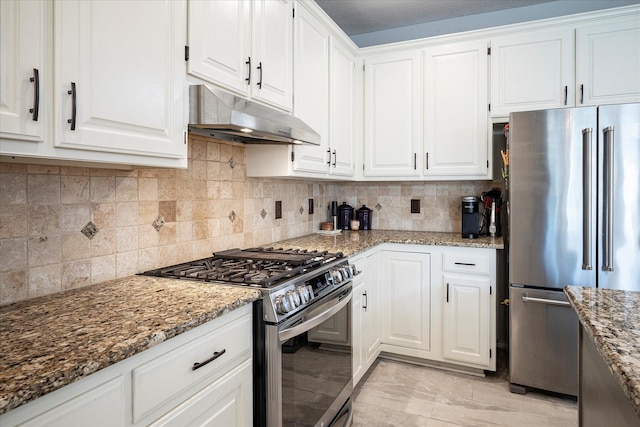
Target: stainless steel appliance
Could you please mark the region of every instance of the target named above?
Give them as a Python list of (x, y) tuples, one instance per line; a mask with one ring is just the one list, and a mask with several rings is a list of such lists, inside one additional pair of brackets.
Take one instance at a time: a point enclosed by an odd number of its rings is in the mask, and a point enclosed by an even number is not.
[(287, 113), (248, 100), (216, 88), (203, 85), (191, 85), (189, 89), (189, 133), (237, 142), (249, 143), (284, 144), (305, 144), (320, 145), (320, 135), (299, 119)]
[(327, 321), (347, 332), (350, 324), (351, 279), (358, 273), (341, 253), (260, 248), (242, 250), (236, 249), (214, 253), (212, 257), (149, 271), (142, 274), (156, 276), (205, 281), (214, 284), (253, 287), (262, 291), (263, 297), (254, 304), (254, 425), (271, 427), (288, 426), (350, 426), (352, 419), (350, 396), (353, 388), (352, 377), (352, 354), (350, 341), (329, 345), (311, 337), (309, 331)]
[(634, 290), (640, 290), (640, 188), (640, 103), (513, 113), (510, 117), (509, 147), (510, 151), (509, 279), (510, 285), (510, 379), (512, 391), (524, 393), (530, 387), (572, 395), (578, 395), (578, 321), (561, 289), (568, 285)]

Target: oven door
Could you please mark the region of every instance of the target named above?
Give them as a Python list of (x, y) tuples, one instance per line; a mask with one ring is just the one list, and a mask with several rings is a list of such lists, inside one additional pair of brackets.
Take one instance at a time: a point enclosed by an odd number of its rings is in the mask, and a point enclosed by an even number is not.
[[(350, 313), (349, 304), (351, 300), (352, 284), (348, 282), (337, 292), (326, 297), (306, 310), (278, 325), (266, 325), (267, 427), (306, 426), (347, 426), (351, 424), (350, 397), (353, 388), (352, 377), (352, 354), (350, 340), (340, 345), (314, 342), (307, 337), (310, 330), (326, 321), (343, 322), (344, 331), (349, 331)], [(343, 416), (346, 409), (349, 416)]]

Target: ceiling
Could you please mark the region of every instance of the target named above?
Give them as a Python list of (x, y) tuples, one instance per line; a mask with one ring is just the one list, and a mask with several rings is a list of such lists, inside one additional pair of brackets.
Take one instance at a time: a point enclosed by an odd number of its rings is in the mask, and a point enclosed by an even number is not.
[(640, 4), (640, 0), (314, 0), (359, 47), (364, 47), (481, 29), (606, 9)]
[(316, 0), (316, 2), (336, 23), (347, 35), (351, 36), (441, 20), (492, 12), (550, 2), (555, 0)]

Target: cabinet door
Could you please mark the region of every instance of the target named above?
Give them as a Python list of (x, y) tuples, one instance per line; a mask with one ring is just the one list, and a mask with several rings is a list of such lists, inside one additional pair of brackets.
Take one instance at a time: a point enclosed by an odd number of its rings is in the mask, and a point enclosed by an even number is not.
[(148, 1), (141, 0), (125, 2), (83, 1), (56, 1), (54, 14), (55, 42), (55, 145), (59, 147), (175, 158), (180, 158), (186, 155), (183, 131), (184, 97), (184, 82), (183, 47), (186, 20), (184, 2), (168, 0)]
[[(187, 73), (199, 77), (246, 96), (249, 96), (250, 80), (250, 73), (254, 72), (256, 64), (251, 64), (251, 3), (247, 0), (227, 1), (190, 0), (188, 14), (188, 29), (189, 59), (187, 63)], [(252, 75), (252, 81), (258, 81)]]
[(382, 339), (385, 343), (402, 347), (429, 351), (431, 346), (430, 339), (431, 318), (430, 299), (430, 254), (399, 252), (383, 251), (384, 281), (386, 289), (386, 307), (382, 324)]
[(354, 157), (355, 147), (355, 89), (354, 84), (355, 80), (355, 58), (341, 43), (332, 38), (330, 64), (330, 129), (329, 145), (331, 153), (330, 174), (334, 175), (353, 176), (355, 171)]
[(424, 131), (425, 163), (424, 174), (432, 176), (462, 176), (467, 175), (486, 176), (489, 170), (487, 162), (488, 150), (488, 118), (487, 41), (482, 41), (451, 44), (426, 49), (424, 57), (425, 110)]
[(380, 279), (381, 259), (383, 255), (379, 252), (366, 257), (366, 287), (363, 294), (363, 347), (365, 363), (365, 373), (376, 359), (380, 352), (379, 348), (381, 343), (381, 308), (382, 300)]
[(199, 393), (186, 401), (168, 414), (151, 425), (155, 427), (162, 426), (207, 426), (211, 427), (226, 426), (248, 427), (253, 425), (252, 420), (253, 407), (252, 398), (252, 364), (250, 360), (243, 363), (221, 379), (208, 386)]
[(252, 97), (290, 111), (292, 106), (293, 70), (293, 2), (288, 0), (262, 0), (253, 2), (252, 30), (252, 43), (253, 73), (251, 93)]
[(365, 364), (365, 360), (363, 344), (364, 340), (364, 331), (363, 316), (364, 312), (363, 303), (363, 298), (365, 290), (365, 286), (361, 282), (353, 288), (353, 295), (351, 303), (351, 325), (352, 347), (352, 367), (353, 385), (355, 387), (366, 371)]
[(596, 24), (580, 26), (575, 34), (577, 38), (576, 105), (593, 105), (640, 102), (640, 19), (636, 17), (626, 17), (603, 21)]
[(50, 27), (50, 3), (39, 1), (28, 1), (9, 0), (0, 2), (0, 61), (2, 68), (0, 75), (0, 138), (36, 144), (11, 145), (5, 141), (0, 142), (0, 151), (4, 154), (18, 153), (23, 150), (30, 151), (37, 151), (45, 140), (51, 110), (50, 99), (52, 74), (47, 57), (50, 48), (48, 44)]
[(80, 427), (89, 426), (104, 427), (124, 425), (127, 421), (125, 399), (126, 394), (123, 376), (117, 376), (58, 405), (20, 424), (25, 427), (50, 426)]
[(535, 110), (573, 106), (574, 60), (574, 33), (572, 29), (559, 29), (527, 32), (519, 35), (507, 35), (491, 40), (491, 116), (505, 116), (514, 111)]
[(418, 163), (423, 155), (417, 151), (421, 148), (422, 116), (421, 104), (422, 100), (420, 51), (408, 51), (365, 58), (364, 142), (365, 176), (376, 176), (415, 177), (419, 175)]
[(483, 365), (489, 365), (490, 333), (490, 291), (490, 278), (486, 276), (444, 274), (443, 279), (445, 287), (445, 296), (443, 322), (443, 358)]
[(294, 92), (295, 96), (294, 115), (301, 119), (314, 130), (320, 134), (321, 142), (320, 146), (294, 146), (294, 153), (293, 170), (298, 171), (327, 173), (329, 169), (329, 153), (328, 134), (329, 118), (329, 33), (322, 23), (303, 7), (296, 8), (294, 48)]

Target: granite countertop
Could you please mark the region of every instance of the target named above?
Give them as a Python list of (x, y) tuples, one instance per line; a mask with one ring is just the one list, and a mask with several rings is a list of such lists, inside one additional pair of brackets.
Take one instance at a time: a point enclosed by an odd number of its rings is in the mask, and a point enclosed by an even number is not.
[(568, 286), (564, 289), (570, 302), (576, 311), (579, 319), (585, 331), (594, 342), (599, 353), (604, 360), (613, 376), (617, 379), (622, 389), (637, 413), (640, 417), (640, 292)]
[(368, 231), (343, 231), (338, 234), (313, 234), (272, 243), (267, 246), (326, 251), (333, 252), (341, 252), (347, 256), (355, 255), (377, 245), (385, 243), (420, 244), (428, 245), (470, 247), (496, 249), (505, 249), (502, 237), (494, 238), (484, 236), (474, 239), (462, 238), (460, 233), (412, 231), (370, 230)]
[(205, 283), (143, 276), (133, 276), (0, 307), (0, 415), (8, 411), (164, 341), (214, 319), (230, 311), (258, 299), (261, 295), (260, 291), (230, 286), (211, 286)]

